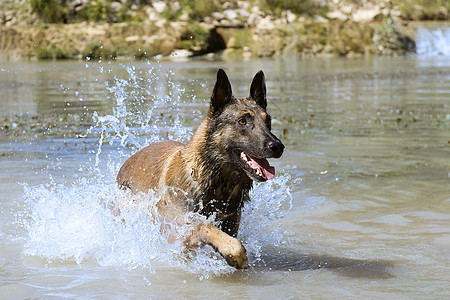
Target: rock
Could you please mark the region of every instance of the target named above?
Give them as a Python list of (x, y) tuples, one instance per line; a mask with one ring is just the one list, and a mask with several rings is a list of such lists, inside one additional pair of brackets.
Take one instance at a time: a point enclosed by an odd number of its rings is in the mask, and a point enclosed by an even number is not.
[(357, 22), (365, 22), (373, 20), (375, 17), (381, 13), (381, 11), (379, 7), (377, 7), (373, 9), (362, 9), (355, 11), (352, 16), (352, 19)]
[(112, 10), (116, 12), (119, 12), (121, 10), (122, 6), (122, 4), (118, 2), (112, 2), (111, 5)]
[(224, 2), (222, 6), (224, 9), (229, 9), (233, 8), (233, 4), (232, 3), (227, 1), (228, 2)]
[(225, 15), (223, 13), (219, 12), (214, 12), (211, 14), (212, 18), (213, 18), (220, 21), (221, 20), (225, 18)]
[(228, 9), (223, 12), (225, 18), (232, 21), (233, 20), (237, 19), (238, 15), (236, 11), (234, 10)]
[(182, 8), (179, 2), (177, 1), (170, 1), (170, 8), (175, 11), (177, 11), (181, 9)]
[(187, 50), (183, 49), (176, 49), (167, 57), (169, 60), (178, 61), (184, 61), (186, 60), (193, 55), (193, 53)]
[(339, 10), (334, 10), (336, 11), (329, 12), (327, 13), (327, 17), (330, 19), (336, 19), (341, 20), (343, 21), (348, 20), (348, 16), (341, 11)]
[(2, 24), (7, 25), (7, 26), (15, 23), (14, 12), (12, 11), (7, 11), (0, 15), (1, 23)]
[(257, 14), (262, 15), (262, 13), (259, 7), (257, 6), (253, 6), (251, 10), (251, 12)]
[(136, 36), (129, 36), (125, 38), (125, 41), (128, 42), (135, 42), (139, 40), (139, 36), (135, 35)]
[(313, 18), (317, 21), (323, 23), (327, 23), (328, 21), (327, 19), (319, 15), (317, 15)]
[(446, 20), (450, 19), (449, 18), (449, 12), (445, 7), (441, 6), (442, 7), (439, 7), (438, 11), (438, 15), (439, 15), (441, 19)]
[(280, 18), (275, 20), (275, 24), (286, 24), (295, 22), (297, 19), (296, 15), (294, 14), (289, 10), (285, 11), (283, 11)]
[[(203, 22), (207, 23), (208, 24), (214, 24), (212, 25), (217, 26), (217, 20), (215, 20), (212, 18), (208, 16), (207, 16), (203, 18)], [(185, 19), (184, 21), (188, 21), (190, 19)], [(180, 18), (179, 18), (180, 20), (182, 19)], [(189, 16), (187, 17), (189, 18)]]
[(223, 19), (218, 22), (218, 23), (220, 27), (232, 27), (232, 22), (230, 20), (226, 19)]
[(248, 18), (250, 14), (247, 10), (240, 8), (242, 9), (237, 9), (236, 12), (241, 18)]
[(162, 28), (166, 25), (167, 21), (166, 19), (160, 19), (154, 23), (156, 24), (155, 25), (160, 28)]
[[(170, 23), (171, 28), (177, 33), (175, 34), (181, 34), (184, 30), (186, 27), (186, 23), (182, 22), (175, 22), (175, 21)], [(203, 26), (206, 29), (204, 30), (209, 30), (213, 27)]]
[(238, 48), (237, 45), (237, 39), (233, 36), (227, 41), (226, 48), (230, 49), (231, 48)]
[(152, 45), (156, 44), (159, 38), (159, 37), (155, 35), (153, 36), (143, 36), (139, 37), (144, 41), (144, 44), (148, 45)]
[(256, 27), (256, 26), (259, 22), (259, 21), (263, 19), (263, 18), (260, 14), (256, 13), (251, 13), (248, 18), (247, 17), (246, 24), (250, 27)]
[(287, 22), (290, 23), (292, 23), (296, 21), (297, 17), (296, 15), (289, 10), (288, 9), (285, 13), (285, 17)]
[(381, 9), (381, 14), (385, 16), (388, 16), (389, 15), (391, 10), (388, 8), (385, 8)]
[(262, 19), (257, 23), (256, 28), (260, 30), (271, 30), (275, 28), (275, 25), (270, 16), (268, 16)]
[(252, 52), (257, 57), (269, 57), (280, 54), (284, 45), (283, 41), (284, 35), (282, 30), (278, 29), (274, 26), (274, 28), (270, 30), (260, 30), (253, 35)]
[(390, 15), (391, 15), (398, 18), (401, 16), (401, 12), (399, 10), (393, 9), (390, 11)]
[(351, 5), (344, 5), (343, 7), (342, 5), (340, 9), (344, 14), (349, 15), (351, 14), (353, 10), (353, 6)]
[(168, 55), (173, 52), (173, 48), (174, 49), (177, 42), (176, 38), (174, 37), (166, 36), (162, 36), (161, 38), (161, 42), (159, 46), (161, 54), (166, 55)]
[(152, 5), (155, 10), (158, 14), (160, 14), (167, 8), (167, 4), (163, 1), (155, 1)]
[(80, 11), (84, 8), (89, 4), (89, 1), (87, 0), (77, 0), (73, 1), (67, 1), (69, 11), (75, 12), (79, 12)]
[[(178, 18), (179, 20), (184, 21), (189, 21), (190, 18), (188, 13), (184, 11), (183, 11), (182, 15)], [(206, 20), (205, 21), (206, 23)]]
[(149, 20), (152, 21), (157, 21), (161, 19), (160, 15), (154, 8), (150, 7), (148, 7), (145, 12), (148, 17)]
[(247, 11), (248, 10), (250, 6), (250, 2), (248, 1), (242, 1), (238, 0), (237, 3), (237, 5), (238, 7)]
[(244, 60), (248, 60), (252, 58), (252, 54), (251, 52), (247, 50), (247, 52), (244, 48), (244, 51), (242, 53), (242, 57)]

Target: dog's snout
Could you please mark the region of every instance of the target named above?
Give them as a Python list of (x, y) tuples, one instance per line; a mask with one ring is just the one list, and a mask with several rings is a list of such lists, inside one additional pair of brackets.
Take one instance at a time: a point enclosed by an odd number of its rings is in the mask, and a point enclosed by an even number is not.
[(268, 144), (268, 148), (273, 152), (274, 158), (279, 158), (282, 154), (284, 150), (284, 146), (285, 147), (279, 139), (271, 141)]

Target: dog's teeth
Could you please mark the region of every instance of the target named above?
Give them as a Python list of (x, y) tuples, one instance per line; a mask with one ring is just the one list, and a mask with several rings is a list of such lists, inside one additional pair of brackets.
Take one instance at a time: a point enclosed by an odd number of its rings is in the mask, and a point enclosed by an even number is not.
[(240, 155), (242, 159), (246, 162), (248, 161), (247, 155), (243, 152), (241, 152), (241, 155)]
[(257, 168), (256, 173), (258, 176), (262, 176), (262, 174), (259, 168), (258, 170)]

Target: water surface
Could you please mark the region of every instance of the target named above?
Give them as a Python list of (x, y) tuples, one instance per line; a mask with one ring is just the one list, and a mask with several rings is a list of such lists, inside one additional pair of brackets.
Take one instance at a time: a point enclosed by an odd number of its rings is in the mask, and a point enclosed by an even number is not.
[[(25, 63), (3, 63), (0, 73), (2, 132), (0, 144), (0, 295), (5, 298), (87, 298), (208, 297), (271, 298), (446, 298), (450, 296), (450, 62), (447, 57), (418, 57), (400, 58), (278, 60), (239, 62), (195, 61), (179, 63), (91, 62)], [(146, 214), (131, 213), (125, 216), (128, 226), (124, 226), (111, 215), (108, 205), (118, 194), (114, 181), (118, 168), (129, 155), (150, 142), (170, 138), (186, 142), (206, 111), (218, 67), (225, 68), (232, 82), (234, 94), (239, 97), (247, 96), (252, 76), (260, 69), (265, 70), (268, 92), (268, 109), (273, 119), (273, 130), (287, 146), (282, 158), (271, 162), (277, 169), (277, 179), (256, 186), (252, 193), (252, 202), (245, 207), (240, 237), (249, 252), (251, 267), (247, 270), (233, 270), (207, 246), (187, 258), (181, 254), (179, 246), (168, 244)], [(79, 120), (63, 128), (66, 120)]]

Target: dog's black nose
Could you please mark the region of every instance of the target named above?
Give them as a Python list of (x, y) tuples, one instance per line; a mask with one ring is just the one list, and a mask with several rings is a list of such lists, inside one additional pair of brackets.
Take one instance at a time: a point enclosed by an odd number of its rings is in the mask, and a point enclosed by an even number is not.
[(269, 148), (273, 153), (274, 158), (279, 158), (282, 154), (284, 150), (285, 147), (280, 140), (277, 139), (277, 140), (270, 141), (268, 145)]

